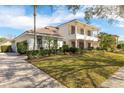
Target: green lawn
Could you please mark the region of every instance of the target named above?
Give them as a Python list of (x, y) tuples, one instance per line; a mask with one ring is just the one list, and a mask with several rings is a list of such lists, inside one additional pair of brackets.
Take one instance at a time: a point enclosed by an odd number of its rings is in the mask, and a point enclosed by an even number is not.
[(68, 87), (99, 87), (102, 82), (104, 81), (112, 74), (116, 71), (117, 71), (119, 67), (124, 66), (124, 54), (120, 54), (108, 52), (97, 51), (93, 52), (94, 51), (90, 51), (81, 55), (58, 55), (45, 58), (39, 59), (36, 60), (36, 59), (32, 61), (32, 65), (33, 64), (44, 71), (45, 72), (52, 76), (52, 77), (56, 79), (63, 84)]

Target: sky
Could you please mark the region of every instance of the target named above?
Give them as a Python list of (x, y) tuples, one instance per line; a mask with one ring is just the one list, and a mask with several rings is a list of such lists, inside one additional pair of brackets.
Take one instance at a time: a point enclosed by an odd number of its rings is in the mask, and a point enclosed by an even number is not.
[[(25, 31), (33, 28), (33, 6), (15, 6), (2, 6), (1, 4), (0, 9), (0, 37), (15, 37), (19, 35)], [(49, 6), (38, 6), (37, 9), (37, 28), (47, 26), (53, 25), (51, 26), (56, 26), (63, 23), (67, 22), (74, 19), (77, 19), (85, 23), (86, 23), (84, 19), (84, 13), (82, 9), (75, 14), (75, 15), (69, 11), (63, 6), (57, 6), (52, 8)], [(120, 37), (119, 40), (124, 40), (124, 19), (118, 20), (120, 21), (113, 24), (109, 24), (107, 20), (95, 18), (94, 17), (91, 21), (91, 25), (93, 25), (99, 28), (102, 32), (106, 32), (112, 34), (118, 35)]]

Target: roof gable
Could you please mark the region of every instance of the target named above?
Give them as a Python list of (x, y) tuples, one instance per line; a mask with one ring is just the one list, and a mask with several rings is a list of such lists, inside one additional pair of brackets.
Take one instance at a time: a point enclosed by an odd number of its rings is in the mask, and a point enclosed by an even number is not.
[(68, 22), (64, 23), (60, 25), (58, 26), (60, 26), (73, 23), (78, 23), (85, 26), (89, 27), (91, 29), (100, 31), (98, 30), (100, 29), (95, 26), (87, 24), (82, 22), (77, 19), (73, 19), (75, 20), (72, 20)]

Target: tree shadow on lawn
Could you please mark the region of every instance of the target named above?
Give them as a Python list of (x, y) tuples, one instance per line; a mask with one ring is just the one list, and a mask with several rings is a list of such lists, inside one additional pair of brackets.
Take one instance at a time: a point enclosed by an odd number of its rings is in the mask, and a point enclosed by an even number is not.
[[(64, 85), (68, 86), (68, 87), (99, 87), (100, 83), (104, 80), (98, 81), (98, 79), (97, 78), (101, 78), (101, 77), (107, 79), (111, 74), (115, 72), (116, 69), (117, 71), (117, 67), (120, 67), (124, 65), (124, 62), (123, 61), (119, 61), (108, 57), (106, 58), (98, 58), (85, 56), (84, 58), (82, 57), (76, 57), (76, 60), (74, 57), (67, 57), (67, 62), (70, 58), (72, 59), (72, 63), (76, 61), (85, 61), (85, 64), (70, 64), (68, 62), (64, 64), (57, 65), (53, 65), (43, 66), (40, 68), (43, 70), (47, 73), (49, 74), (61, 82), (65, 84)], [(61, 61), (65, 60), (62, 56), (61, 58), (55, 59), (54, 60), (55, 62), (59, 60), (60, 61), (61, 59)], [(95, 78), (94, 76), (93, 78), (92, 73), (97, 74), (97, 75)], [(73, 83), (73, 85), (71, 86), (69, 84), (69, 82)], [(112, 67), (115, 70), (113, 71), (108, 71), (111, 70)], [(71, 80), (69, 81), (68, 82), (68, 77)], [(98, 77), (97, 76), (100, 76)]]
[[(88, 67), (82, 68), (84, 67), (78, 67), (78, 69), (73, 68), (71, 69), (67, 67), (62, 68), (62, 67), (57, 69), (57, 67), (54, 71), (51, 69), (45, 71), (55, 78), (63, 83), (64, 83), (69, 87), (71, 86), (68, 86), (68, 81), (66, 80), (69, 76), (70, 80), (75, 80), (74, 84), (75, 83), (74, 87), (83, 87), (85, 85), (89, 85), (89, 83), (87, 84), (88, 83), (84, 81), (87, 79), (89, 79), (92, 86), (87, 86), (90, 87), (98, 87), (99, 85), (98, 83), (97, 85), (97, 80), (93, 79), (93, 77), (89, 75), (93, 73), (90, 72), (93, 72), (107, 79), (110, 75), (110, 74), (106, 69), (101, 67), (102, 66), (98, 67), (94, 66), (95, 67), (91, 66), (93, 67)], [(100, 68), (95, 70), (97, 71), (94, 71), (95, 68)], [(78, 74), (80, 71), (81, 73), (80, 75)]]
[[(84, 65), (81, 66), (76, 66), (72, 68), (65, 66), (61, 66), (60, 68), (58, 67), (59, 68), (55, 67), (57, 68), (53, 67), (51, 68), (50, 66), (50, 68), (46, 70), (44, 67), (43, 70), (45, 69), (45, 72), (49, 73), (49, 74), (55, 78), (63, 83), (63, 82), (67, 85), (65, 86), (71, 87), (69, 86), (68, 85), (68, 81), (66, 80), (69, 76), (70, 80), (75, 80), (74, 84), (75, 83), (74, 87), (83, 87), (83, 86), (88, 84), (84, 84), (88, 82), (85, 82), (87, 78), (89, 81), (88, 83), (93, 83), (90, 85), (93, 85), (92, 87), (98, 87), (98, 84), (96, 82), (98, 81), (96, 81), (89, 75), (93, 73), (90, 72), (94, 72), (104, 77), (104, 78), (108, 78), (109, 74), (107, 73), (106, 69), (102, 68), (101, 70), (101, 67), (93, 66), (89, 66), (91, 67)], [(100, 68), (98, 72), (92, 71), (96, 68)], [(54, 69), (54, 70), (51, 69), (55, 68)], [(88, 86), (90, 87), (92, 86)]]

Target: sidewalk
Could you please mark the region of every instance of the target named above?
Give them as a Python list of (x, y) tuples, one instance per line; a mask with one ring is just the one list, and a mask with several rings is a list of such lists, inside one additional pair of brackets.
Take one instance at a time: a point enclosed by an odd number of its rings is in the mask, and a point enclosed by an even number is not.
[(107, 80), (101, 84), (101, 87), (104, 88), (124, 88), (124, 67), (121, 68)]

